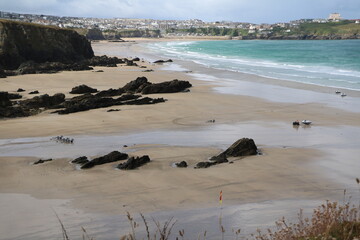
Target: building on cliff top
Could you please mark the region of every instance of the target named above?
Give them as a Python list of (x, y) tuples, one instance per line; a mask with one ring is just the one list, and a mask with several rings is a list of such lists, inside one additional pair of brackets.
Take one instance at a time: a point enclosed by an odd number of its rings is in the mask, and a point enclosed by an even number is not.
[(334, 21), (338, 21), (342, 19), (340, 13), (331, 13), (328, 18), (328, 20)]

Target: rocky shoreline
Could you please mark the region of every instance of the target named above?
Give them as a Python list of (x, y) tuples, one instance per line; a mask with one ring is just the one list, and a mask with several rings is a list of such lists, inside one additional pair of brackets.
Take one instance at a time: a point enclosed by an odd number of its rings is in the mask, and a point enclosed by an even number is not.
[[(51, 96), (47, 94), (36, 96), (30, 99), (20, 101), (21, 95), (5, 92), (0, 92), (0, 118), (8, 118), (25, 117), (38, 114), (43, 111), (51, 109), (60, 109), (52, 112), (52, 113), (67, 114), (90, 110), (92, 109), (103, 108), (122, 105), (144, 105), (161, 103), (167, 101), (163, 98), (158, 98), (142, 97), (141, 94), (145, 95), (159, 93), (173, 93), (187, 91), (192, 86), (189, 82), (175, 79), (175, 80), (159, 83), (150, 83), (146, 77), (139, 77), (135, 80), (131, 81), (121, 88), (115, 89), (111, 89), (98, 92), (94, 89), (85, 85), (75, 86), (70, 92), (70, 94), (83, 94), (66, 100), (64, 93), (58, 93)], [(116, 96), (119, 98), (112, 98)]]

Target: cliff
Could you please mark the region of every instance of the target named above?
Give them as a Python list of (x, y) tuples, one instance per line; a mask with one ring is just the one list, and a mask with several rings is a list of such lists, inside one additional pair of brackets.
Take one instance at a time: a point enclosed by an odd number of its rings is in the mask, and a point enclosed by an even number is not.
[(92, 58), (94, 54), (89, 41), (84, 37), (72, 30), (62, 29), (54, 27), (4, 20), (0, 20), (0, 68), (13, 70), (18, 68), (22, 62), (33, 61), (37, 63), (50, 62), (56, 62), (69, 63), (86, 59)]

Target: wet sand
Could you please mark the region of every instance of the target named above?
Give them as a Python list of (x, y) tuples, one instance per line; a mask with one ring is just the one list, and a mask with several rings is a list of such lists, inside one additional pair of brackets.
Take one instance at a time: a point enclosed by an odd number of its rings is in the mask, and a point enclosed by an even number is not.
[[(150, 97), (165, 97), (168, 102), (146, 106), (118, 106), (122, 111), (107, 113), (107, 108), (66, 115), (50, 114), (49, 110), (33, 117), (1, 120), (0, 134), (0, 208), (3, 212), (0, 224), (7, 222), (13, 208), (22, 209), (21, 199), (33, 200), (48, 199), (45, 204), (34, 204), (34, 212), (51, 206), (57, 209), (59, 216), (73, 227), (86, 222), (84, 218), (112, 219), (111, 216), (123, 216), (126, 211), (134, 213), (143, 212), (164, 218), (178, 214), (184, 219), (191, 218), (195, 224), (198, 215), (206, 219), (218, 214), (218, 196), (221, 189), (224, 194), (224, 216), (241, 219), (238, 223), (240, 228), (255, 229), (256, 221), (251, 222), (235, 214), (237, 208), (249, 210), (254, 207), (246, 204), (259, 204), (252, 213), (254, 217), (264, 215), (277, 217), (274, 211), (285, 215), (279, 209), (314, 207), (309, 204), (326, 200), (341, 200), (344, 188), (351, 192), (356, 193), (355, 176), (360, 168), (356, 161), (359, 154), (359, 144), (356, 140), (360, 132), (359, 113), (319, 101), (302, 102), (303, 95), (294, 95), (290, 101), (286, 101), (286, 95), (279, 101), (256, 96), (256, 88), (249, 94), (225, 94), (215, 89), (222, 86), (221, 82), (195, 79), (194, 73), (201, 73), (201, 69), (193, 67), (192, 72), (174, 71), (173, 64), (155, 65), (144, 61), (147, 67), (156, 71), (144, 74), (140, 68), (130, 67), (107, 68), (98, 66), (105, 72), (99, 73), (90, 71), (18, 76), (0, 79), (1, 90), (14, 92), (20, 87), (27, 90), (39, 90), (40, 94), (68, 93), (72, 87), (83, 84), (102, 90), (120, 87), (140, 76), (146, 76), (152, 83), (175, 79), (188, 80), (194, 85), (189, 93), (157, 94)], [(85, 171), (80, 171), (67, 162), (71, 159), (83, 155), (92, 158), (113, 150), (127, 151), (130, 155), (149, 155), (153, 161), (136, 171), (120, 171), (114, 169), (115, 164), (107, 164)], [(264, 154), (240, 159), (232, 159), (234, 164), (225, 164), (206, 169), (177, 169), (172, 167), (172, 163), (184, 160), (192, 166), (218, 153), (243, 136), (253, 138)], [(1, 239), (15, 239), (28, 234), (42, 238), (40, 231), (49, 219), (50, 214), (36, 215), (39, 223), (33, 228), (23, 227), (26, 223), (17, 224), (19, 216), (13, 216), (13, 227), (3, 229)], [(96, 54), (112, 53), (114, 47), (128, 56), (133, 55), (132, 44), (94, 43)], [(100, 237), (104, 229), (90, 224), (89, 229), (100, 239), (111, 239), (120, 234), (114, 225), (106, 230), (113, 235), (104, 238)], [(75, 145), (62, 145), (51, 142), (50, 138), (59, 135), (75, 137)], [(315, 122), (312, 127), (294, 129), (290, 123), (297, 119), (310, 119)], [(31, 162), (47, 156), (56, 160), (34, 167)], [(203, 225), (199, 224), (188, 231), (192, 233), (200, 232)], [(309, 95), (326, 94), (324, 90), (320, 93), (305, 89)], [(73, 217), (69, 212), (77, 212), (85, 218)], [(24, 216), (30, 219), (33, 214), (29, 210)], [(259, 221), (259, 226), (268, 225), (267, 221)], [(343, 104), (350, 105), (354, 103), (351, 99)], [(216, 119), (216, 123), (206, 123), (210, 119)]]

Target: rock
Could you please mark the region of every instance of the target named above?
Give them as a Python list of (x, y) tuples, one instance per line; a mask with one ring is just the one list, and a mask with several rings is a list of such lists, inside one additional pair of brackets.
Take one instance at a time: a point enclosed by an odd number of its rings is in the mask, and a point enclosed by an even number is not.
[(159, 83), (155, 84), (151, 84), (144, 87), (141, 91), (142, 94), (146, 94), (163, 93), (172, 93), (184, 91), (186, 89), (191, 87), (192, 85), (187, 81), (183, 81), (175, 79), (175, 80)]
[(65, 109), (56, 111), (53, 113), (66, 114), (78, 112), (85, 111), (92, 109), (94, 109), (108, 107), (115, 105), (122, 105), (121, 101), (114, 100), (113, 98), (104, 98), (96, 96), (90, 94), (86, 94), (81, 96), (73, 98), (63, 103), (62, 106), (66, 108)]
[(39, 92), (40, 91), (37, 90), (29, 92), (29, 94), (39, 94)]
[(0, 65), (6, 70), (14, 70), (18, 68), (20, 64), (29, 61), (33, 61), (37, 63), (49, 62), (60, 62), (65, 63), (78, 61), (94, 57), (94, 54), (89, 41), (83, 36), (72, 30), (51, 26), (47, 26), (16, 21), (4, 20), (0, 19), (0, 49), (3, 49), (0, 53)]
[(8, 107), (0, 107), (0, 118), (11, 118), (22, 117), (26, 117), (37, 113), (39, 111), (31, 111), (30, 109), (24, 108), (17, 106), (12, 106)]
[(140, 58), (136, 57), (132, 59), (133, 63), (135, 61), (140, 61)]
[(151, 69), (146, 69), (148, 70), (144, 70), (141, 72), (153, 72), (155, 70)]
[(126, 64), (126, 66), (139, 66), (137, 64), (132, 61), (134, 60), (125, 59), (124, 60)]
[(195, 167), (196, 169), (203, 168), (207, 168), (211, 166), (216, 165), (216, 162), (200, 162), (198, 163), (197, 163)]
[(118, 96), (124, 93), (124, 90), (122, 88), (116, 89), (109, 88), (111, 89), (100, 91), (100, 92), (96, 94), (96, 96), (103, 97), (107, 97)]
[(120, 64), (125, 63), (125, 61), (116, 57), (109, 57), (105, 55), (101, 56), (95, 56), (90, 59), (86, 60), (85, 62), (91, 66), (102, 66), (109, 67), (109, 66), (113, 67), (115, 66), (116, 68), (116, 64)]
[(43, 160), (41, 159), (33, 163), (33, 165), (41, 164), (47, 162), (54, 160), (52, 159), (47, 159)]
[(0, 78), (6, 78), (7, 76), (7, 75), (4, 70), (2, 66), (0, 64)]
[(7, 94), (9, 95), (9, 99), (13, 100), (14, 99), (20, 99), (23, 97), (19, 94), (11, 93)]
[(89, 162), (88, 158), (85, 156), (81, 156), (83, 157), (79, 157), (71, 161), (71, 163), (76, 164), (85, 164)]
[(145, 86), (150, 85), (147, 78), (145, 77), (138, 77), (137, 79), (130, 82), (125, 85), (122, 89), (126, 92), (133, 92), (131, 93), (139, 92), (139, 89), (143, 89)]
[(81, 169), (86, 169), (91, 168), (97, 165), (100, 165), (112, 162), (114, 162), (127, 159), (128, 157), (129, 156), (125, 153), (122, 153), (118, 151), (114, 151), (110, 153), (101, 157), (96, 158), (88, 162), (81, 166)]
[(107, 112), (113, 112), (122, 111), (119, 109), (111, 109), (107, 110)]
[(234, 157), (245, 156), (256, 155), (258, 151), (257, 152), (257, 147), (253, 139), (245, 138), (241, 138), (243, 139), (240, 139), (233, 144), (225, 151), (222, 153), (227, 157)]
[(198, 162), (195, 168), (207, 168), (211, 166), (223, 163), (225, 163), (229, 162), (227, 158), (228, 157), (235, 157), (244, 156), (255, 155), (259, 152), (258, 151), (257, 147), (254, 142), (253, 139), (246, 138), (242, 138), (237, 141), (233, 144), (225, 151), (216, 156), (211, 157), (209, 162)]
[(61, 93), (57, 93), (52, 96), (50, 96), (47, 94), (46, 94), (40, 96), (36, 96), (31, 99), (25, 100), (20, 102), (20, 105), (24, 107), (36, 109), (41, 108), (50, 108), (55, 106), (65, 101), (65, 95)]
[(174, 62), (170, 59), (166, 60), (158, 60), (153, 63), (161, 63), (172, 62)]
[(167, 101), (166, 100), (162, 98), (158, 98), (154, 99), (148, 97), (144, 97), (144, 98), (128, 101), (127, 100), (126, 105), (140, 105), (155, 104), (163, 102)]
[(78, 94), (93, 93), (97, 92), (97, 89), (92, 88), (84, 84), (77, 86), (73, 88), (72, 89), (70, 92), (72, 94)]
[(97, 71), (93, 71), (97, 73), (104, 72), (103, 70), (95, 70)]
[(17, 92), (25, 92), (25, 90), (21, 88), (18, 88)]
[(11, 106), (12, 104), (10, 100), (9, 93), (7, 92), (0, 92), (0, 108), (5, 107)]
[(94, 29), (88, 29), (86, 34), (86, 38), (90, 40), (105, 40), (105, 39), (103, 35), (101, 30), (97, 28), (92, 28)]
[(65, 63), (58, 62), (54, 62), (36, 63), (32, 61), (28, 61), (21, 64), (18, 69), (13, 73), (17, 75), (25, 74), (46, 73), (57, 73), (57, 72), (66, 70), (69, 71), (78, 71), (86, 70), (90, 70), (94, 69), (90, 67), (84, 62), (77, 62), (65, 64)]
[(122, 163), (117, 166), (117, 168), (124, 170), (130, 170), (135, 169), (149, 162), (150, 162), (150, 160), (149, 156), (145, 155), (141, 157), (132, 157), (128, 159), (125, 163)]
[(182, 161), (178, 163), (175, 163), (175, 167), (176, 166), (179, 168), (187, 168), (188, 165), (186, 161)]
[(224, 163), (228, 162), (228, 160), (225, 154), (223, 153), (219, 154), (218, 156), (214, 156), (210, 158), (210, 161), (214, 162), (218, 164)]
[(154, 99), (145, 97), (146, 98), (137, 99), (142, 96), (137, 95), (127, 94), (120, 97), (116, 99), (109, 97), (100, 97), (96, 95), (84, 94), (84, 95), (73, 98), (65, 102), (58, 106), (58, 108), (62, 107), (66, 108), (64, 109), (56, 111), (52, 113), (66, 114), (89, 110), (93, 109), (109, 107), (117, 105), (137, 105), (154, 104), (162, 102), (165, 102), (165, 99), (161, 98)]

